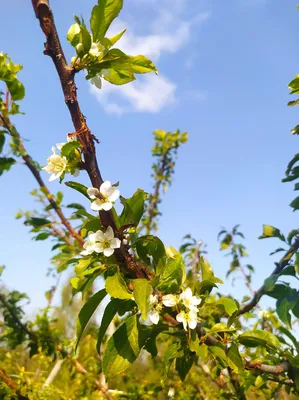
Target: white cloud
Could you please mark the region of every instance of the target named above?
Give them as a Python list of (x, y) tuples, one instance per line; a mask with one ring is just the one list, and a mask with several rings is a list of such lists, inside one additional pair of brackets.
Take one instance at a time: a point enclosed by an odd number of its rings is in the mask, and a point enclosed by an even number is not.
[[(107, 113), (119, 115), (131, 112), (145, 112), (156, 113), (162, 110), (164, 107), (175, 103), (176, 99), (175, 95), (176, 89), (176, 85), (160, 75), (149, 74), (142, 77), (136, 81), (127, 85), (119, 86), (115, 86), (105, 82), (103, 84), (103, 89), (99, 90), (93, 86), (91, 86), (91, 91), (103, 105), (104, 109)], [(112, 98), (125, 101), (125, 105), (120, 105), (120, 104), (110, 100)]]
[[(182, 16), (184, 8), (188, 0), (137, 0), (141, 3), (151, 6), (153, 10), (157, 10), (156, 17), (152, 20), (147, 21), (147, 26), (150, 26), (150, 33), (146, 35), (135, 34), (131, 25), (121, 40), (119, 47), (128, 54), (133, 55), (142, 54), (148, 57), (157, 63), (161, 56), (167, 53), (175, 53), (187, 46), (191, 38), (192, 29), (193, 25), (200, 23), (209, 17), (209, 13), (205, 12), (197, 15), (190, 20), (184, 20)], [(122, 86), (115, 86), (104, 82), (101, 91), (90, 84), (91, 91), (102, 105), (107, 113), (119, 115), (131, 112), (144, 112), (155, 113), (159, 112), (164, 108), (176, 103), (176, 93), (177, 85), (162, 75), (157, 76), (153, 73), (142, 76), (138, 75), (136, 81)], [(116, 20), (108, 34), (112, 36), (128, 26), (122, 20)]]

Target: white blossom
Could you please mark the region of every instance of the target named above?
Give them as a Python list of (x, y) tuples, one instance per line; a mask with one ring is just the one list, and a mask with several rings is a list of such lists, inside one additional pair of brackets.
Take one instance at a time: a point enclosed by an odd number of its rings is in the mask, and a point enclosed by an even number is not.
[[(49, 181), (52, 181), (59, 178), (65, 171), (67, 166), (67, 161), (66, 157), (63, 157), (57, 154), (56, 155), (56, 150), (53, 146), (52, 149), (52, 153), (53, 153), (47, 160), (47, 165), (42, 168), (44, 170), (51, 174)], [(56, 147), (60, 150), (59, 145), (59, 143)]]
[(83, 256), (92, 254), (95, 250), (95, 246), (96, 244), (98, 231), (95, 233), (91, 231), (88, 234), (88, 240), (84, 243), (83, 248), (86, 249), (79, 254), (83, 255)]
[(88, 240), (85, 242), (83, 246), (85, 250), (80, 253), (82, 255), (89, 255), (93, 253), (93, 252), (102, 253), (107, 257), (111, 256), (114, 253), (115, 249), (120, 247), (121, 241), (117, 238), (114, 237), (113, 229), (109, 226), (106, 230), (106, 232), (99, 230), (96, 232), (89, 232), (88, 236)]
[(91, 203), (91, 206), (92, 210), (96, 211), (103, 210), (108, 211), (113, 207), (113, 203), (117, 200), (120, 195), (120, 191), (114, 187), (112, 186), (110, 181), (104, 181), (100, 187), (100, 190), (96, 188), (89, 188), (87, 191), (88, 196), (92, 199), (96, 199)]
[(195, 296), (192, 295), (192, 292), (191, 288), (186, 288), (180, 295), (180, 299), (186, 308), (195, 312), (199, 311), (198, 310), (197, 306), (200, 304), (201, 300)]
[(164, 305), (164, 306), (169, 307), (173, 307), (177, 305), (179, 300), (178, 296), (177, 295), (167, 294), (162, 297), (162, 301)]
[(175, 396), (175, 390), (172, 386), (172, 388), (169, 388), (168, 394), (168, 398), (169, 397), (171, 398)]
[(98, 42), (98, 43), (93, 42), (91, 45), (89, 52), (89, 54), (95, 57), (100, 57), (105, 49), (105, 47)]
[(148, 314), (148, 317), (153, 324), (157, 325), (159, 321), (159, 314), (162, 309), (162, 305), (159, 301), (157, 295), (152, 295), (151, 293), (149, 302), (150, 306), (150, 310)]
[(104, 78), (110, 75), (110, 71), (107, 69), (102, 69), (96, 76), (90, 79), (90, 83), (97, 87), (99, 89), (103, 88), (102, 87), (102, 79), (100, 78)]
[(183, 311), (181, 311), (178, 315), (177, 313), (176, 320), (179, 322), (183, 323), (183, 326), (186, 331), (187, 329), (188, 325), (190, 329), (195, 329), (197, 324), (197, 314), (195, 311), (191, 310), (187, 312)]

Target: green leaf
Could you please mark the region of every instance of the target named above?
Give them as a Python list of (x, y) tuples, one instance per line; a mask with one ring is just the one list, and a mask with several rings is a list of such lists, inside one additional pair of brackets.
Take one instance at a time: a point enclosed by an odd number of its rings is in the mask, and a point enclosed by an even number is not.
[(205, 257), (200, 257), (200, 266), (202, 275), (202, 279), (203, 281), (205, 280), (210, 281), (214, 283), (219, 283), (223, 284), (223, 281), (220, 279), (214, 276), (214, 273), (211, 266), (208, 262), (208, 261), (203, 258)]
[(233, 299), (229, 298), (220, 298), (216, 303), (216, 305), (222, 305), (227, 313), (229, 314), (229, 316), (233, 315), (234, 312), (238, 310), (238, 307), (236, 303)]
[(276, 336), (269, 332), (261, 330), (253, 330), (251, 331), (247, 331), (241, 334), (238, 338), (239, 342), (245, 346), (250, 347), (255, 347), (259, 346), (259, 345), (271, 350), (278, 348), (280, 344), (278, 339)]
[(181, 255), (179, 257), (173, 258), (168, 258), (165, 265), (161, 268), (159, 268), (159, 282), (157, 287), (161, 290), (166, 292), (171, 291), (171, 287), (173, 283), (180, 287), (184, 281), (186, 277), (185, 267)]
[(80, 40), (80, 25), (77, 23), (73, 24), (72, 24), (68, 31), (67, 35), (67, 39), (70, 44), (74, 47), (75, 47), (79, 44)]
[(166, 374), (167, 374), (172, 363), (175, 358), (178, 358), (183, 357), (184, 353), (184, 352), (181, 345), (181, 343), (173, 343), (169, 346), (167, 348), (164, 355), (163, 360), (163, 361), (165, 365)]
[(3, 150), (4, 145), (5, 141), (5, 138), (4, 131), (0, 130), (0, 154)]
[(218, 287), (214, 282), (207, 280), (205, 280), (201, 282), (196, 282), (195, 286), (196, 290), (196, 291), (199, 295), (204, 294), (207, 292), (208, 292), (208, 294), (213, 290), (211, 289), (216, 288)]
[(119, 375), (135, 361), (139, 355), (142, 344), (139, 339), (139, 332), (137, 322), (137, 316), (134, 315), (127, 318), (125, 322), (120, 326), (108, 341), (103, 358), (103, 372), (107, 380), (108, 380)]
[(239, 352), (238, 346), (234, 343), (233, 342), (228, 350), (227, 355), (228, 357), (239, 370), (243, 370), (244, 368), (244, 366), (243, 361)]
[[(108, 67), (117, 70), (124, 70), (133, 73), (142, 74), (152, 72), (158, 73), (157, 69), (150, 59), (142, 55), (133, 56), (129, 56), (123, 53), (124, 54), (120, 57), (106, 61), (106, 59), (103, 59), (103, 67)], [(119, 49), (112, 49), (107, 53), (107, 57), (114, 56)]]
[(67, 186), (79, 192), (89, 199), (90, 201), (90, 199), (87, 193), (87, 187), (81, 184), (76, 182), (68, 181), (69, 182), (65, 182), (66, 186)]
[(44, 218), (30, 217), (32, 218), (28, 218), (24, 223), (26, 226), (30, 225), (34, 227), (41, 227), (46, 225), (50, 225), (51, 223), (51, 221)]
[(117, 17), (123, 6), (123, 0), (98, 0), (98, 5), (93, 8), (90, 21), (90, 26), (93, 36), (93, 41), (96, 42), (102, 41), (105, 35), (113, 20)]
[(72, 152), (79, 147), (80, 147), (80, 143), (77, 141), (72, 141), (64, 144), (61, 149), (61, 156), (65, 156), (68, 159)]
[(128, 71), (122, 70), (115, 70), (111, 68), (109, 68), (109, 75), (104, 77), (105, 80), (112, 84), (117, 85), (121, 85), (126, 84), (135, 80), (135, 77), (133, 73)]
[(184, 381), (192, 366), (196, 358), (195, 355), (189, 352), (185, 352), (184, 356), (182, 357), (176, 358), (176, 370), (178, 373), (182, 382)]
[[(138, 256), (149, 266), (156, 268), (154, 269), (159, 269), (159, 266), (164, 264), (166, 259), (166, 254), (164, 245), (162, 241), (158, 237), (151, 235), (147, 235), (138, 238), (135, 242), (135, 245)], [(149, 257), (152, 257), (152, 262), (151, 260)]]
[(290, 207), (294, 208), (293, 209), (293, 211), (295, 211), (299, 209), (299, 196), (297, 197), (290, 203)]
[(88, 266), (92, 264), (94, 260), (93, 261), (93, 256), (92, 256), (85, 259), (83, 258), (78, 260), (78, 262), (75, 267), (75, 271), (76, 275), (81, 276), (79, 275), (84, 275), (84, 273)]
[[(281, 326), (277, 328), (281, 333), (285, 335), (291, 340), (295, 347), (298, 353), (299, 353), (299, 343), (296, 339), (294, 335), (289, 330), (282, 326)], [(298, 302), (299, 304), (299, 301)]]
[(101, 344), (107, 330), (110, 324), (117, 312), (119, 307), (119, 303), (122, 301), (119, 299), (112, 299), (108, 304), (105, 309), (102, 319), (98, 334), (97, 345), (96, 345), (98, 353), (100, 354), (101, 352)]
[(228, 367), (227, 366), (227, 356), (225, 352), (222, 347), (218, 346), (209, 346), (209, 351), (217, 362), (224, 368)]
[(105, 289), (102, 289), (96, 293), (88, 300), (79, 313), (76, 325), (76, 333), (77, 339), (75, 349), (76, 352), (78, 345), (83, 333), (86, 326), (89, 321), (94, 313), (96, 309), (107, 294)]
[(133, 291), (134, 298), (141, 313), (143, 320), (146, 320), (149, 310), (149, 299), (150, 295), (152, 292), (152, 287), (146, 279), (136, 279), (132, 280), (134, 290)]
[(290, 329), (292, 328), (291, 323), (291, 316), (290, 311), (292, 310), (296, 303), (297, 299), (297, 291), (295, 290), (291, 290), (288, 296), (283, 298), (278, 299), (277, 303), (276, 304), (276, 308), (277, 314), (281, 321)]
[(2, 175), (4, 171), (8, 171), (11, 167), (16, 161), (13, 158), (9, 157), (0, 157), (0, 176)]
[(144, 205), (147, 195), (142, 189), (138, 189), (131, 198), (126, 199), (121, 196), (121, 202), (124, 206), (123, 210), (119, 218), (119, 222), (121, 226), (128, 225), (132, 224), (137, 226), (144, 212)]
[(129, 290), (126, 285), (125, 281), (118, 271), (114, 275), (110, 276), (108, 276), (105, 283), (105, 287), (108, 293), (111, 297), (122, 299), (130, 299), (134, 296), (133, 295)]
[(126, 29), (124, 29), (124, 30), (110, 38), (104, 38), (102, 42), (103, 46), (108, 49), (113, 46), (116, 42), (118, 42), (126, 31)]
[(39, 234), (34, 238), (37, 242), (38, 241), (46, 240), (50, 235), (50, 233), (44, 232), (43, 232)]
[(274, 237), (278, 238), (283, 241), (285, 241), (285, 237), (280, 232), (280, 230), (272, 226), (268, 225), (263, 225), (263, 234), (258, 238), (261, 239), (272, 237)]

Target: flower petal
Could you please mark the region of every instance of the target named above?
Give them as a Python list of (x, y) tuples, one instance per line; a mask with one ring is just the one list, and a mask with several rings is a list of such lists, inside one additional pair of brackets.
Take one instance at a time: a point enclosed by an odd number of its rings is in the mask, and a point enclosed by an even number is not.
[(104, 252), (105, 249), (104, 248), (102, 244), (100, 243), (95, 243), (93, 247), (94, 251), (98, 252), (96, 253), (100, 253)]
[(119, 197), (120, 195), (120, 191), (118, 189), (112, 188), (112, 190), (110, 192), (109, 196), (109, 200), (112, 202), (116, 201)]
[(99, 190), (97, 188), (91, 187), (92, 188), (88, 188), (87, 191), (88, 196), (92, 199), (94, 199), (98, 196), (96, 195), (99, 195)]
[(94, 200), (91, 204), (91, 209), (95, 211), (99, 211), (103, 209), (103, 204), (100, 199), (98, 199)]
[(104, 232), (104, 237), (109, 240), (112, 240), (114, 237), (114, 232), (112, 228), (110, 227), (112, 226), (108, 226), (105, 233)]
[(114, 253), (114, 249), (110, 248), (105, 248), (103, 252), (105, 253), (103, 254), (107, 257), (109, 257)]
[(104, 233), (100, 230), (98, 230), (95, 234), (95, 240), (96, 242), (100, 242), (104, 241), (105, 237), (104, 238)]
[(116, 249), (116, 248), (120, 248), (121, 244), (121, 240), (117, 238), (113, 238), (112, 240), (111, 238), (110, 244), (111, 248)]
[(112, 187), (111, 183), (110, 181), (106, 181), (101, 184), (100, 189), (101, 194), (105, 196), (106, 198), (107, 193), (109, 193)]
[(112, 204), (110, 201), (107, 201), (102, 203), (102, 208), (104, 211), (108, 211), (111, 210), (113, 205)]
[(168, 294), (163, 296), (162, 299), (163, 304), (167, 307), (173, 307), (177, 304), (178, 300), (177, 296), (176, 295)]
[(159, 313), (157, 311), (153, 310), (152, 309), (149, 313), (149, 317), (152, 323), (156, 325), (158, 324), (159, 320)]

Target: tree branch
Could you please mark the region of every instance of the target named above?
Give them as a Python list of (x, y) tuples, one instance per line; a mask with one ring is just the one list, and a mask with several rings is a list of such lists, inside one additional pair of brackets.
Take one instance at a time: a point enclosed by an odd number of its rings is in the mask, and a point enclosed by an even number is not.
[[(74, 79), (76, 70), (68, 65), (62, 48), (56, 28), (52, 11), (49, 4), (49, 0), (32, 0), (32, 4), (37, 18), (39, 19), (41, 28), (46, 36), (46, 40), (44, 54), (50, 56), (54, 64), (60, 80), (65, 102), (68, 108), (75, 130), (73, 135), (77, 136), (82, 148), (84, 159), (84, 168), (88, 174), (93, 187), (100, 188), (103, 181), (98, 165), (95, 152), (94, 137), (91, 132), (86, 123), (86, 119), (81, 111), (77, 96), (77, 90)], [(144, 278), (150, 279), (150, 275), (145, 268), (140, 268), (136, 262), (128, 263), (129, 254), (122, 243), (120, 248), (115, 251), (116, 258), (122, 268), (124, 267), (131, 277)], [(122, 240), (122, 233), (118, 231), (112, 212), (113, 211), (100, 211), (99, 213), (102, 225), (105, 227), (111, 226), (115, 234), (115, 236)]]
[(4, 369), (0, 368), (0, 380), (2, 380), (15, 394), (19, 400), (28, 400), (30, 399), (26, 396), (23, 396), (20, 392), (18, 386), (15, 381), (12, 380), (6, 373)]
[(0, 113), (0, 119), (3, 125), (12, 137), (18, 140), (19, 144), (19, 151), (25, 163), (25, 164), (32, 173), (46, 197), (49, 202), (52, 206), (62, 223), (70, 233), (71, 236), (78, 241), (81, 246), (83, 246), (84, 242), (83, 238), (77, 233), (71, 225), (54, 199), (53, 195), (50, 192), (42, 178), (38, 169), (35, 164), (33, 160), (26, 150), (21, 140), (21, 138), (15, 127), (12, 125), (8, 118), (4, 117), (4, 115)]
[[(280, 274), (283, 269), (287, 266), (288, 266), (291, 259), (299, 249), (299, 236), (297, 236), (293, 244), (290, 248), (276, 265), (275, 269), (273, 271), (269, 277)], [(256, 306), (263, 295), (265, 291), (265, 287), (263, 284), (258, 291), (256, 291), (253, 297), (250, 302), (246, 304), (241, 308), (237, 314), (238, 315), (242, 315), (247, 312), (248, 312)]]
[(245, 360), (245, 368), (249, 370), (258, 370), (266, 373), (275, 374), (281, 374), (289, 371), (289, 363), (286, 361), (282, 362), (281, 364), (272, 366), (272, 365), (263, 364), (260, 362), (252, 362)]

